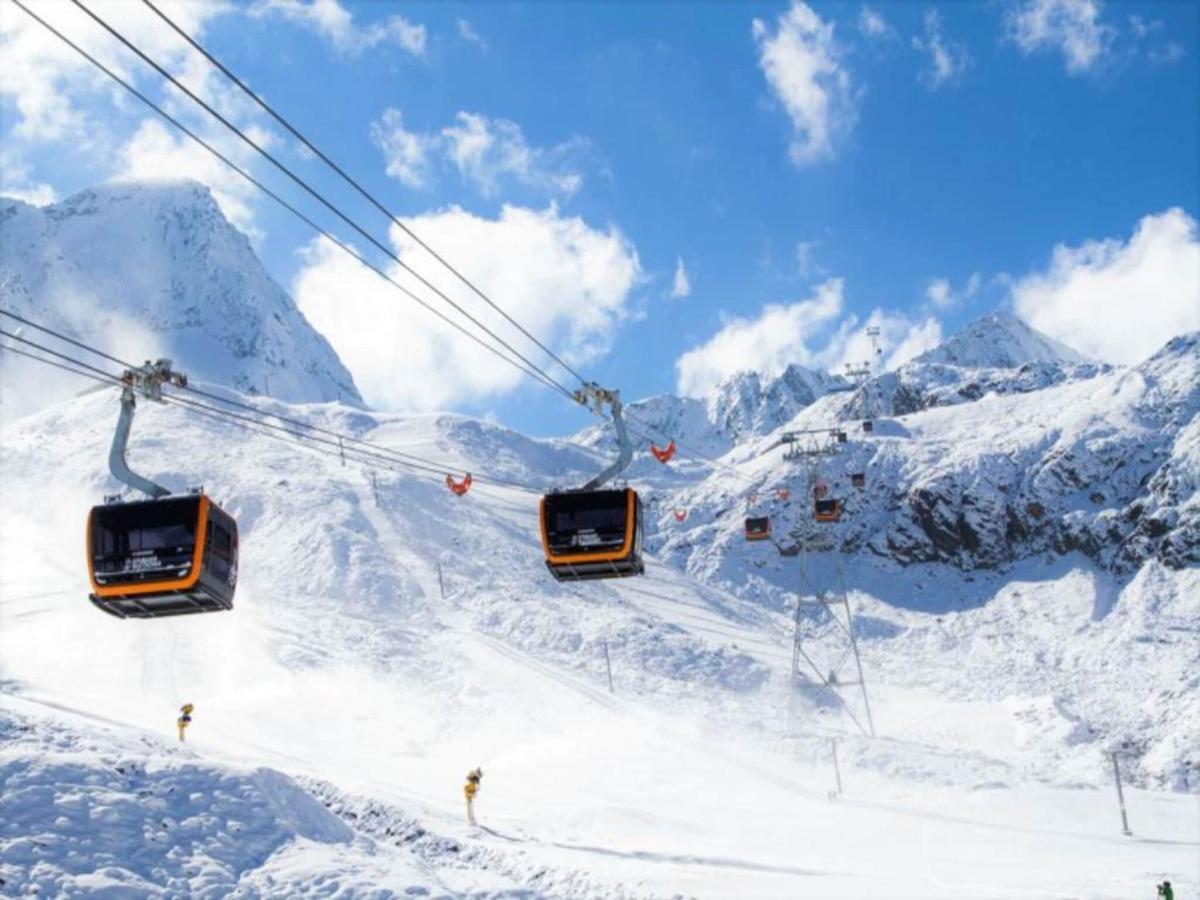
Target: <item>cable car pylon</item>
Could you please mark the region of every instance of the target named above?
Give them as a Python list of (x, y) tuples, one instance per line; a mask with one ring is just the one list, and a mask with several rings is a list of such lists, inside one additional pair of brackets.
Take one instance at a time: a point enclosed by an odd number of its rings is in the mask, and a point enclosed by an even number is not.
[[(837, 455), (846, 438), (845, 432), (838, 429), (812, 429), (784, 433), (776, 446), (785, 445), (785, 460), (802, 463), (806, 471), (805, 497), (812, 499), (811, 520), (806, 514), (801, 520), (799, 539), (799, 573), (793, 639), (792, 677), (794, 685), (810, 670), (819, 684), (838, 695), (843, 709), (864, 735), (874, 738), (876, 734), (861, 660), (854, 631), (854, 618), (846, 587), (841, 549), (831, 536), (814, 534), (815, 529), (840, 517), (843, 500), (825, 497), (818, 468), (822, 461)], [(833, 563), (833, 575), (822, 584), (816, 576), (809, 554), (828, 554)], [(841, 690), (855, 687), (860, 689), (865, 722), (856, 715)], [(832, 635), (821, 635), (822, 617), (832, 623)], [(847, 678), (840, 673), (852, 661), (855, 675)], [(822, 508), (822, 504), (831, 504), (835, 514), (831, 515), (829, 506)]]
[(571, 581), (643, 575), (643, 518), (640, 496), (631, 488), (604, 488), (608, 483), (622, 473), (633, 460), (633, 448), (623, 416), (619, 392), (588, 381), (574, 392), (574, 399), (600, 416), (607, 409), (615, 428), (618, 444), (618, 456), (612, 463), (578, 489), (552, 492), (542, 498), (540, 510), (541, 533), (547, 568), (558, 581)]

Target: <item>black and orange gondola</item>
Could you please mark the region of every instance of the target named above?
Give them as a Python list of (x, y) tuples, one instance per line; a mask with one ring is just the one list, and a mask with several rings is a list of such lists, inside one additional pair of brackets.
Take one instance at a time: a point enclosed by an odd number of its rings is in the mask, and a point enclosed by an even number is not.
[(543, 496), (540, 507), (541, 535), (547, 569), (558, 581), (572, 581), (636, 576), (644, 573), (642, 504), (638, 493), (630, 487), (604, 488), (605, 484), (622, 472), (632, 459), (632, 448), (622, 415), (622, 407), (618, 392), (588, 384), (577, 391), (574, 398), (600, 412), (608, 406), (617, 433), (619, 449), (618, 458), (606, 469), (579, 489), (552, 492)]
[(237, 522), (201, 490), (177, 494), (130, 470), (124, 457), (136, 405), (136, 392), (149, 399), (161, 401), (164, 383), (186, 388), (186, 377), (172, 370), (168, 359), (124, 372), (120, 414), (109, 457), (110, 471), (117, 480), (148, 495), (150, 499), (123, 501), (118, 498), (92, 508), (87, 519), (87, 553), (91, 603), (106, 613), (121, 618), (152, 618), (232, 609), (238, 575), (239, 547)]

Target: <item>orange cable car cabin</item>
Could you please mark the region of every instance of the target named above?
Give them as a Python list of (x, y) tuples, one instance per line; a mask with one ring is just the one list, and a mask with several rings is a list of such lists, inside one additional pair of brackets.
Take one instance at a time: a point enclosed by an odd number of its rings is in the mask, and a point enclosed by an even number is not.
[(768, 540), (771, 535), (771, 527), (769, 517), (765, 516), (759, 517), (747, 517), (744, 524), (745, 528), (745, 537), (747, 541), (757, 541)]
[(542, 498), (540, 512), (542, 538), (546, 567), (559, 582), (633, 576), (644, 574), (642, 507), (640, 497), (631, 487), (614, 489), (551, 492)]
[(199, 493), (128, 502), (114, 502), (91, 508), (87, 526), (88, 569), (92, 592), (88, 598), (98, 609), (120, 618), (152, 618), (232, 609), (238, 570), (238, 532), (236, 522), (206, 495)]
[(842, 508), (842, 501), (835, 499), (816, 499), (814, 502), (814, 512), (816, 521), (821, 522), (836, 522), (840, 520)]

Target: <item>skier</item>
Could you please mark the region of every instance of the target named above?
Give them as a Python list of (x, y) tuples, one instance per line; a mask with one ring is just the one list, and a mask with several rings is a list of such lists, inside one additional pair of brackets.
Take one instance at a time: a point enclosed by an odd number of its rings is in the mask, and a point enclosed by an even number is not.
[(181, 714), (177, 720), (178, 734), (180, 742), (186, 742), (185, 731), (192, 720), (191, 717), (194, 707), (192, 703), (186, 703), (180, 709)]
[(1174, 894), (1170, 881), (1165, 881), (1157, 886), (1157, 896), (1166, 900), (1174, 900)]
[(464, 787), (464, 793), (466, 800), (468, 824), (472, 826), (476, 825), (473, 803), (475, 797), (479, 790), (482, 773), (481, 767), (476, 769), (468, 773)]

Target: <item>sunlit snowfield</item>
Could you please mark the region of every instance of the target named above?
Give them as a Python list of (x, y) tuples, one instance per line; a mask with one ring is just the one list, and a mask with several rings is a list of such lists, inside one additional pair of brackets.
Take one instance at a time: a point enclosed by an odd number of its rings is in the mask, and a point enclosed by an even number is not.
[[(759, 566), (772, 583), (727, 592), (651, 559), (646, 579), (560, 588), (544, 571), (536, 538), (536, 498), (493, 486), (456, 499), (440, 483), (363, 469), (151, 405), (140, 413), (129, 457), (175, 487), (202, 483), (242, 524), (242, 576), (234, 612), (144, 623), (106, 618), (88, 604), (82, 538), (85, 511), (101, 494), (116, 395), (103, 392), (67, 402), (7, 427), (2, 445), (0, 503), (0, 878), (47, 893), (170, 889), (204, 896), (426, 890), (430, 895), (788, 897), (1126, 897), (1147, 895), (1165, 877), (1184, 898), (1200, 883), (1200, 801), (1193, 792), (1125, 788), (1132, 837), (1124, 837), (1103, 742), (1071, 713), (1090, 692), (1116, 726), (1156, 721), (1161, 772), (1195, 735), (1195, 646), (1154, 642), (1163, 628), (1195, 627), (1200, 576), (1151, 565), (1123, 586), (1071, 556), (972, 581), (925, 566), (890, 579), (865, 565), (851, 573), (878, 739), (866, 741), (826, 697), (790, 688), (790, 614), (774, 600), (791, 562), (766, 549), (714, 538), (723, 566)], [(457, 417), (386, 418), (325, 406), (300, 411), (332, 427), (365, 429), (375, 441), (524, 480), (567, 483), (596, 460), (568, 444), (540, 443)], [(477, 830), (465, 826), (461, 779), (476, 764), (485, 770)], [(883, 602), (898, 578), (930, 595), (928, 612)], [(197, 704), (187, 746), (176, 744), (173, 721), (181, 702)], [(651, 551), (669, 541), (670, 509), (661, 509), (648, 537)], [(844, 793), (832, 800), (831, 738), (837, 737)], [(614, 692), (608, 690), (603, 643), (611, 655)]]

